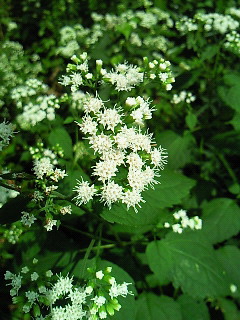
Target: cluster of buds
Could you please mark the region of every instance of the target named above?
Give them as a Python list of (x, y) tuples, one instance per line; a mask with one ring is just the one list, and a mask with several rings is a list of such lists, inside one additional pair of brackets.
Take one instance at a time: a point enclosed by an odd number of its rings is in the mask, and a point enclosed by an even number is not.
[[(85, 320), (83, 319), (94, 320), (106, 319), (110, 316), (114, 316), (115, 312), (120, 311), (121, 305), (118, 300), (119, 296), (126, 298), (129, 295), (134, 295), (127, 287), (132, 284), (124, 282), (119, 285), (116, 280), (111, 274), (112, 268), (107, 266), (104, 270), (95, 270), (91, 268), (87, 269), (90, 274), (88, 278), (81, 287), (73, 283), (74, 279), (68, 276), (54, 275), (50, 269), (42, 274), (37, 272), (32, 268), (24, 266), (19, 274), (15, 274), (9, 271), (5, 272), (5, 280), (10, 281), (8, 284), (12, 287), (10, 293), (13, 298), (13, 303), (23, 303), (22, 309), (24, 313), (30, 313), (31, 311), (36, 315), (41, 317), (36, 319), (57, 320)], [(18, 291), (23, 291), (26, 287), (24, 302)], [(34, 259), (33, 263), (36, 264), (38, 261)]]
[(165, 222), (164, 225), (165, 228), (169, 228), (172, 227), (173, 232), (179, 233), (180, 234), (182, 233), (184, 229), (189, 228), (193, 230), (198, 230), (202, 229), (202, 220), (197, 216), (190, 218), (187, 216), (187, 212), (186, 211), (181, 209), (173, 214), (173, 217), (175, 220), (177, 222), (171, 225), (169, 222)]

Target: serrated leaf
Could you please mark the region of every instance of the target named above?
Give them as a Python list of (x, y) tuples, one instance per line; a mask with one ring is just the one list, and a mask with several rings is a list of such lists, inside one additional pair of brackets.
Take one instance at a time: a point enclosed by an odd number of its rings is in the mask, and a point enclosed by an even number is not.
[(150, 268), (156, 275), (160, 279), (168, 279), (173, 281), (173, 284), (176, 288), (181, 287), (182, 291), (190, 295), (195, 298), (200, 298), (213, 297), (228, 294), (229, 292), (229, 282), (224, 273), (224, 269), (220, 265), (213, 249), (204, 237), (197, 231), (186, 231), (182, 234), (169, 233), (165, 239), (158, 241), (151, 242), (148, 246), (146, 252)]
[(184, 320), (210, 320), (210, 316), (206, 304), (202, 301), (197, 300), (193, 299), (190, 295), (182, 294), (177, 300), (181, 307), (181, 310), (183, 317)]
[(72, 158), (73, 154), (72, 149), (72, 141), (70, 136), (66, 129), (62, 127), (60, 127), (52, 130), (48, 138), (51, 145), (54, 146), (57, 144), (58, 144), (62, 147), (64, 152), (64, 156), (67, 158)]
[(158, 296), (154, 294), (150, 293), (144, 293), (139, 296), (137, 303), (137, 311), (136, 320), (160, 320), (158, 319), (165, 320), (183, 320), (180, 309), (180, 305), (171, 298), (167, 296)]
[(240, 230), (240, 209), (238, 205), (231, 199), (225, 198), (217, 198), (205, 204), (203, 208), (203, 213), (202, 217), (203, 221), (203, 227), (201, 231), (207, 238), (210, 242), (214, 244), (225, 240), (237, 234)]
[(116, 222), (124, 225), (135, 226), (140, 226), (155, 225), (158, 221), (159, 215), (161, 215), (161, 209), (180, 203), (182, 198), (186, 196), (194, 185), (195, 181), (186, 177), (182, 174), (169, 171), (165, 169), (162, 173), (160, 180), (161, 184), (156, 185), (154, 190), (150, 189), (147, 191), (143, 192), (143, 197), (146, 202), (140, 205), (143, 207), (139, 209), (137, 213), (132, 209), (127, 210), (125, 205), (115, 205), (110, 209), (105, 207), (101, 215), (104, 219), (110, 222)]

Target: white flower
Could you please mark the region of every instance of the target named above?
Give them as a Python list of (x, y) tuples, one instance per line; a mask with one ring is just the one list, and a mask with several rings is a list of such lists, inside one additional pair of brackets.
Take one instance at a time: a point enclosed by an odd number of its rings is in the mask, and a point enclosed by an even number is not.
[(32, 281), (36, 281), (39, 277), (38, 273), (37, 272), (33, 272), (31, 275), (31, 279)]
[(96, 193), (97, 192), (93, 184), (91, 187), (88, 181), (83, 181), (83, 178), (82, 181), (77, 180), (78, 182), (78, 183), (73, 190), (77, 192), (77, 195), (72, 199), (76, 200), (76, 204), (80, 206), (81, 204), (85, 204), (89, 201), (93, 199), (93, 197)]
[(100, 110), (103, 106), (103, 102), (100, 98), (96, 97), (97, 98), (93, 97), (89, 97), (86, 101), (83, 107), (85, 112), (88, 114), (88, 113), (92, 112), (96, 114), (98, 114)]
[(115, 298), (119, 296), (125, 297), (129, 294), (133, 294), (132, 292), (128, 290), (128, 286), (132, 283), (127, 283), (125, 282), (122, 284), (121, 285), (116, 283), (116, 280), (112, 285), (110, 289), (109, 290), (109, 295), (111, 298), (111, 299)]
[(35, 301), (36, 300), (37, 300), (39, 296), (39, 294), (33, 291), (27, 291), (26, 293), (25, 291), (26, 298), (27, 296), (28, 302), (30, 302), (32, 305)]
[(72, 212), (72, 210), (71, 205), (67, 205), (69, 206), (65, 206), (60, 209), (60, 213), (64, 215), (67, 214), (71, 214)]
[(126, 162), (130, 165), (131, 168), (136, 169), (141, 169), (144, 164), (144, 162), (140, 156), (136, 152), (131, 152), (127, 157), (126, 156), (127, 160)]
[(141, 207), (139, 203), (141, 202), (145, 202), (145, 201), (142, 197), (140, 192), (137, 190), (133, 189), (132, 191), (128, 190), (123, 194), (122, 201), (124, 203), (127, 205), (127, 209), (130, 209), (128, 208), (133, 207), (135, 212), (137, 212), (137, 210), (136, 206), (137, 206)]
[(98, 120), (107, 130), (111, 130), (114, 131), (114, 129), (118, 124), (122, 123), (121, 116), (116, 109), (109, 109), (105, 108), (103, 112), (98, 115)]
[(65, 170), (61, 170), (57, 168), (56, 168), (52, 174), (51, 174), (50, 178), (56, 182), (57, 182), (61, 179), (62, 179), (66, 176), (68, 175), (66, 174)]
[(57, 223), (57, 220), (55, 220), (49, 219), (48, 221), (47, 219), (47, 224), (43, 227), (46, 228), (47, 231), (52, 231), (53, 225), (54, 227)]
[(95, 304), (99, 307), (100, 307), (106, 303), (106, 298), (103, 296), (96, 296), (90, 300), (93, 300)]
[(96, 278), (101, 280), (104, 276), (104, 274), (102, 270), (98, 270), (100, 271), (97, 271), (95, 275), (96, 275)]
[(42, 158), (38, 160), (34, 160), (34, 165), (33, 169), (34, 173), (37, 177), (39, 179), (43, 179), (43, 176), (46, 175), (50, 175), (54, 170), (53, 171), (53, 166), (49, 158), (45, 157)]
[(155, 148), (150, 152), (151, 158), (151, 162), (155, 167), (159, 167), (162, 171), (164, 168), (164, 164), (165, 166), (167, 164), (167, 160), (168, 156), (166, 150), (160, 146), (159, 148)]
[(97, 122), (92, 119), (92, 117), (88, 116), (84, 116), (81, 124), (77, 123), (79, 126), (81, 131), (85, 134), (89, 133), (91, 135), (96, 135), (97, 130), (97, 126), (98, 126)]
[(99, 135), (94, 135), (88, 138), (91, 146), (91, 148), (93, 148), (95, 152), (97, 152), (101, 154), (105, 152), (108, 152), (112, 147), (112, 141), (110, 137), (111, 136), (106, 135), (102, 133)]
[(172, 225), (172, 227), (173, 231), (178, 233), (181, 234), (183, 230), (180, 224), (176, 224)]
[(118, 171), (116, 163), (114, 160), (110, 160), (108, 159), (104, 161), (100, 161), (94, 166), (93, 175), (100, 177), (98, 179), (98, 180), (104, 182), (110, 180), (111, 177), (116, 176), (116, 172)]
[(111, 204), (121, 199), (122, 198), (123, 190), (122, 186), (119, 185), (112, 181), (107, 184), (105, 184), (102, 188), (101, 200), (99, 201), (105, 202), (111, 209)]
[(37, 220), (33, 214), (29, 214), (28, 212), (24, 212), (23, 210), (21, 220), (22, 224), (23, 224), (29, 227), (33, 224), (35, 220)]

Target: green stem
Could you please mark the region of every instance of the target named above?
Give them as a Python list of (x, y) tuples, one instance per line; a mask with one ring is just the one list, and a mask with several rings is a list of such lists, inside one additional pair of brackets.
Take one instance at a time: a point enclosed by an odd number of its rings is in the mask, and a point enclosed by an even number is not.
[[(84, 277), (84, 273), (86, 268), (87, 261), (89, 257), (91, 251), (92, 251), (95, 241), (95, 239), (92, 239), (89, 245), (89, 246), (86, 251), (83, 261), (83, 267), (81, 273), (80, 278), (83, 278)], [(82, 251), (84, 250), (80, 250), (80, 252)]]
[(225, 168), (228, 172), (229, 175), (232, 179), (234, 183), (238, 183), (238, 180), (234, 172), (225, 157), (222, 153), (217, 153), (217, 155), (221, 161)]

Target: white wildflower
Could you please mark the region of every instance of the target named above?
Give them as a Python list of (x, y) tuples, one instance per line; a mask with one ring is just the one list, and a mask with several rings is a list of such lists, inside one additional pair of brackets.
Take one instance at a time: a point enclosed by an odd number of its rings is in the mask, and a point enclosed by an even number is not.
[(73, 190), (73, 191), (77, 192), (77, 195), (72, 199), (76, 200), (76, 204), (80, 206), (80, 205), (85, 204), (91, 200), (93, 199), (93, 197), (96, 193), (97, 192), (94, 185), (90, 186), (89, 182), (87, 181), (83, 181), (83, 178), (82, 181), (77, 180), (78, 182), (78, 183)]

